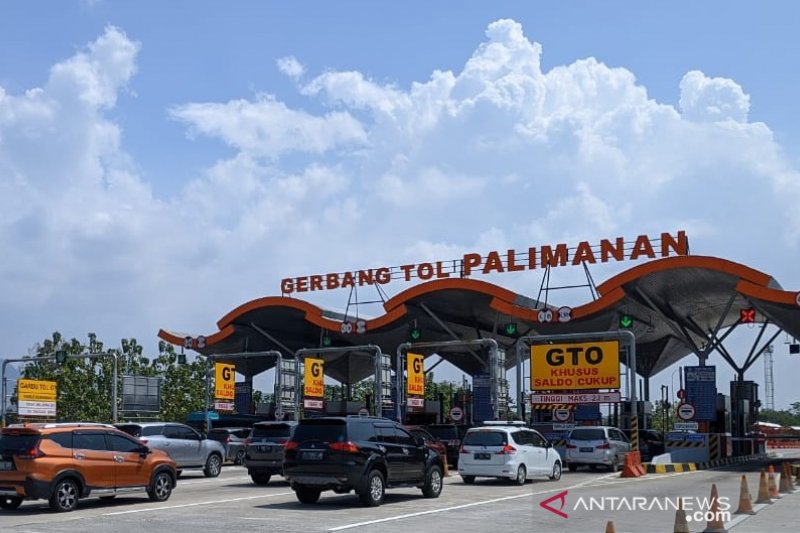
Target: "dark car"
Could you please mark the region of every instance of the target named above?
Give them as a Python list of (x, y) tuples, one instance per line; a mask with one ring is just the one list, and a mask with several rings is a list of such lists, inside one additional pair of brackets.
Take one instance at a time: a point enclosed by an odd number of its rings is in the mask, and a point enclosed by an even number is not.
[(421, 438), (415, 438), (397, 423), (386, 418), (357, 416), (303, 419), (299, 422), (290, 441), (285, 445), (284, 474), (300, 502), (310, 504), (318, 500), (322, 491), (331, 490), (340, 495), (355, 491), (364, 506), (378, 506), (383, 502), (386, 488), (401, 487), (418, 487), (425, 498), (436, 498), (441, 494), (443, 465), (440, 455), (427, 446)]
[(461, 442), (469, 427), (465, 426), (453, 424), (432, 424), (425, 427), (431, 435), (443, 442), (447, 449), (447, 459), (450, 465), (457, 467)]
[[(665, 453), (665, 446), (663, 434), (657, 430), (647, 429), (640, 429), (638, 433), (639, 437), (639, 450), (642, 461), (651, 461), (656, 456)], [(628, 429), (623, 431), (630, 440), (631, 431)]]
[(422, 426), (404, 425), (403, 427), (414, 436), (423, 438), (426, 445), (437, 451), (444, 461), (447, 455), (447, 447), (443, 442), (432, 435)]
[(208, 438), (220, 442), (225, 449), (226, 455), (224, 459), (237, 465), (241, 465), (245, 454), (245, 442), (250, 433), (251, 429), (246, 427), (230, 427), (226, 428), (213, 428), (209, 431)]
[(263, 422), (255, 423), (245, 445), (244, 465), (254, 483), (258, 485), (267, 485), (272, 475), (283, 475), (284, 445), (290, 439), (297, 422), (293, 421), (279, 422)]

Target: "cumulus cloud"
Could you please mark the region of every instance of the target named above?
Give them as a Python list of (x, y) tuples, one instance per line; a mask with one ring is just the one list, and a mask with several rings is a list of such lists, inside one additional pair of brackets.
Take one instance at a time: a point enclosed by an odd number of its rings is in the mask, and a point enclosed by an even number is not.
[(710, 122), (730, 120), (746, 123), (750, 105), (749, 96), (745, 94), (740, 86), (732, 80), (723, 78), (709, 78), (699, 71), (694, 70), (687, 73), (680, 82), (681, 93), (679, 102), (683, 116), (691, 121), (700, 122)]
[[(791, 267), (765, 265), (761, 260), (778, 239), (792, 258), (800, 242), (800, 223), (791, 215), (800, 195), (798, 173), (765, 124), (748, 122), (749, 97), (733, 80), (708, 77), (696, 70), (676, 81), (679, 108), (654, 100), (631, 71), (587, 57), (543, 71), (544, 46), (530, 39), (516, 20), (495, 20), (459, 69), (434, 71), (406, 87), (387, 79), (386, 74), (353, 70), (310, 73), (292, 55), (276, 59), (277, 69), (298, 83), (292, 101), (264, 93), (223, 101), (184, 102), (166, 110), (165, 119), (185, 124), (189, 144), (196, 137), (212, 138), (233, 151), (184, 184), (178, 199), (156, 198), (124, 150), (123, 125), (111, 119), (109, 111), (124, 104), (125, 90), (136, 78), (139, 44), (113, 27), (77, 53), (53, 66), (47, 83), (14, 96), (0, 88), (0, 173), (0, 243), (14, 251), (14, 261), (0, 265), (0, 301), (10, 308), (29, 307), (33, 312), (62, 299), (81, 303), (83, 311), (112, 294), (116, 302), (140, 299), (160, 303), (147, 324), (157, 326), (212, 331), (207, 325), (241, 302), (262, 294), (277, 294), (281, 277), (430, 259), (453, 259), (464, 253), (687, 229), (694, 253), (718, 255), (768, 270), (787, 285), (800, 286)], [(527, 277), (491, 280), (530, 294), (538, 284)], [(316, 303), (343, 308), (341, 292), (310, 295)], [(769, 213), (754, 230), (746, 215), (757, 208)], [(150, 306), (136, 305), (130, 320)], [(598, 282), (606, 278), (601, 270), (592, 274)], [(583, 275), (567, 269), (558, 276)]]

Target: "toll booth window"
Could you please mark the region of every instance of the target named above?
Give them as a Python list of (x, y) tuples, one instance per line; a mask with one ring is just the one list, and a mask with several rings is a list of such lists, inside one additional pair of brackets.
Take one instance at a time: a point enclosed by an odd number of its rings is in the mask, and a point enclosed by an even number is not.
[(507, 443), (507, 436), (505, 432), (493, 431), (477, 431), (468, 433), (465, 438), (464, 443), (465, 446), (505, 446)]

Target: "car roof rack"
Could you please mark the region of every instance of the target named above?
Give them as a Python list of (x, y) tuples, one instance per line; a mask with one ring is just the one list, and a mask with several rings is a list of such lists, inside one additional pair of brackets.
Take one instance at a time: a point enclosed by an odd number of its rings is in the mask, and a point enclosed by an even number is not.
[(515, 421), (505, 420), (495, 420), (493, 421), (484, 421), (481, 425), (488, 426), (518, 426), (523, 427), (527, 425), (524, 421), (520, 421), (514, 420)]

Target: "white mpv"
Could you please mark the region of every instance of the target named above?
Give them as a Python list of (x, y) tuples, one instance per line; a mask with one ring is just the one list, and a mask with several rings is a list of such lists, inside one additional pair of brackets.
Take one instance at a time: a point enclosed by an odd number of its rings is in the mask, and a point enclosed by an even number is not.
[(458, 472), (466, 484), (473, 484), (476, 477), (489, 477), (510, 479), (514, 484), (523, 485), (526, 480), (536, 476), (546, 476), (553, 480), (560, 480), (562, 469), (562, 460), (559, 454), (539, 432), (518, 423), (487, 423), (483, 426), (469, 429), (462, 442), (459, 455)]

